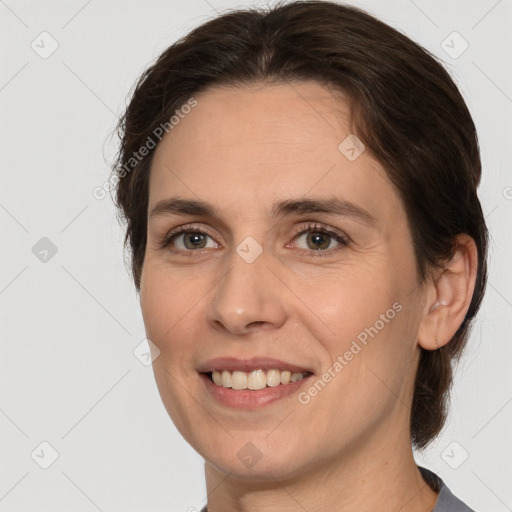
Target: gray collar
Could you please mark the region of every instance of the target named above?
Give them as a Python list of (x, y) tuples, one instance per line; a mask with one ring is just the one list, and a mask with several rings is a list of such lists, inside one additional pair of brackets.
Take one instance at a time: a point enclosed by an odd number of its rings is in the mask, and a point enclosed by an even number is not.
[(418, 466), (419, 469), (424, 479), (431, 488), (439, 494), (435, 507), (432, 512), (476, 512), (465, 504), (454, 495), (439, 476), (424, 467)]

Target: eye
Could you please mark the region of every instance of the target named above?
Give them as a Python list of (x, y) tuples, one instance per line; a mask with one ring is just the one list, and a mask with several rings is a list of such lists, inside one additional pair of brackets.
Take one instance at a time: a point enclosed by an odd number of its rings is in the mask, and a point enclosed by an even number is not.
[(163, 241), (161, 245), (162, 248), (166, 248), (172, 246), (171, 250), (182, 251), (191, 251), (217, 247), (219, 245), (207, 233), (198, 229), (182, 228), (168, 234)]
[(207, 248), (216, 246), (215, 242), (208, 244), (208, 240), (210, 237), (206, 234), (202, 232), (185, 232), (175, 237), (176, 242), (175, 247), (182, 250), (188, 249), (190, 250)]
[(301, 229), (296, 237), (297, 246), (310, 252), (330, 252), (340, 246), (348, 246), (348, 240), (341, 234), (327, 227), (316, 225), (308, 225), (305, 229)]

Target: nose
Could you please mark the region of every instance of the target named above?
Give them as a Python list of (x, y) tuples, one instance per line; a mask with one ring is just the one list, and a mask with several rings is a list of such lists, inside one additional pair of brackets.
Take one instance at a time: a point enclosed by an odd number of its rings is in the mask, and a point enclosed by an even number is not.
[(229, 269), (216, 287), (208, 308), (207, 318), (209, 323), (215, 328), (224, 330), (237, 335), (247, 334), (257, 329), (276, 329), (284, 324), (286, 317), (285, 305), (286, 301), (284, 285), (276, 275), (276, 271), (271, 270), (265, 250), (253, 263), (249, 263), (233, 250), (229, 263)]

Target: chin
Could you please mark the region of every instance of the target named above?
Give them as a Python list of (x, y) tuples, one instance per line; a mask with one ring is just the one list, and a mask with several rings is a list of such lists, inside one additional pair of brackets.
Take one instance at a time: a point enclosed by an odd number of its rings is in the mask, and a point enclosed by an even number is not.
[[(233, 437), (223, 445), (215, 440), (205, 446), (193, 446), (196, 450), (209, 464), (222, 473), (242, 481), (256, 481), (267, 482), (271, 481), (289, 479), (306, 471), (312, 462), (310, 458), (314, 454), (309, 454), (298, 448), (288, 440), (276, 438), (274, 443), (264, 439), (265, 434), (261, 434), (259, 440), (255, 435)], [(304, 447), (304, 442), (299, 444)]]

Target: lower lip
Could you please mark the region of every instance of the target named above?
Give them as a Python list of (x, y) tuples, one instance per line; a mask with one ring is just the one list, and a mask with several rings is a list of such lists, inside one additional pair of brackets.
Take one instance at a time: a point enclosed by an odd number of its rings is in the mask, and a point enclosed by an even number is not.
[(294, 394), (313, 375), (309, 375), (298, 381), (271, 387), (266, 387), (259, 390), (236, 390), (219, 386), (212, 382), (210, 378), (207, 374), (199, 374), (205, 384), (206, 388), (213, 396), (221, 404), (236, 408), (245, 409), (251, 409), (264, 406)]

